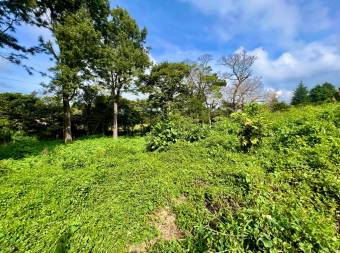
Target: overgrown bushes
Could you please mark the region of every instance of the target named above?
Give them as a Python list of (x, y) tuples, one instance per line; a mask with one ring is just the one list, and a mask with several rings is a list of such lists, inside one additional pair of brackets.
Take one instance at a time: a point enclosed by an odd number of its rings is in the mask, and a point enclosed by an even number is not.
[[(299, 108), (292, 107), (288, 110), (274, 113), (264, 110), (243, 114), (237, 113), (227, 118), (221, 118), (212, 126), (205, 129), (204, 135), (197, 135), (193, 127), (202, 125), (192, 122), (182, 122), (184, 118), (173, 118), (153, 133), (167, 133), (162, 136), (164, 152), (145, 152), (145, 142), (143, 138), (122, 138), (115, 142), (108, 138), (95, 138), (76, 141), (69, 146), (60, 143), (23, 140), (0, 148), (0, 205), (6, 212), (0, 213), (0, 248), (7, 252), (16, 248), (20, 251), (55, 251), (61, 241), (68, 247), (70, 252), (107, 251), (127, 252), (131, 245), (147, 245), (146, 252), (337, 252), (340, 247), (339, 221), (340, 185), (339, 173), (340, 153), (339, 106), (329, 104)], [(158, 227), (152, 224), (154, 213), (165, 207), (176, 219), (176, 225), (184, 234), (180, 240), (159, 240)], [(250, 125), (259, 124), (261, 140), (244, 153), (240, 141), (244, 128), (251, 143), (259, 132), (245, 123), (250, 121)]]
[(167, 121), (161, 121), (154, 126), (147, 137), (147, 150), (152, 151), (164, 151), (172, 144), (180, 140), (191, 142), (195, 142), (209, 137), (205, 144), (211, 146), (218, 145), (222, 146), (226, 149), (232, 149), (236, 147), (238, 141), (239, 145), (238, 148), (248, 153), (251, 149), (260, 145), (264, 132), (264, 127), (260, 118), (251, 117), (251, 115), (256, 115), (256, 109), (249, 115), (245, 113), (237, 113), (231, 114), (230, 118), (226, 119), (222, 118), (211, 127), (200, 123), (195, 123), (189, 118), (180, 117)]
[(181, 117), (177, 117), (167, 121), (162, 121), (158, 123), (153, 127), (151, 131), (147, 137), (147, 150), (152, 151), (158, 150), (159, 151), (163, 151), (167, 149), (171, 144), (175, 143), (180, 140), (191, 142), (194, 142), (205, 138), (208, 134), (208, 127), (203, 124), (195, 124), (189, 119)]
[[(206, 166), (210, 168), (211, 179), (199, 179), (194, 197), (198, 203), (195, 211), (190, 207), (191, 212), (199, 212), (203, 207), (211, 217), (194, 229), (191, 236), (177, 244), (161, 242), (153, 247), (153, 252), (170, 251), (182, 252), (189, 251), (203, 252), (208, 251), (217, 252), (224, 251), (247, 252), (335, 252), (340, 245), (338, 231), (339, 217), (340, 189), (339, 173), (340, 155), (339, 106), (329, 104), (317, 107), (309, 106), (273, 113), (261, 107), (248, 107), (245, 113), (235, 113), (226, 118), (219, 119), (210, 129), (206, 138), (198, 142), (191, 148), (176, 144), (176, 149), (169, 149), (178, 152), (193, 152), (198, 149), (201, 159), (206, 159)], [(179, 215), (184, 211), (180, 208)]]

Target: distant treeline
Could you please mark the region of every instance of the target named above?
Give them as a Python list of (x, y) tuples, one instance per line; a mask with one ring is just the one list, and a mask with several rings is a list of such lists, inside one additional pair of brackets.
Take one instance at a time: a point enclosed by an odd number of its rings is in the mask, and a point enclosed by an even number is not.
[[(224, 69), (219, 73), (214, 72), (211, 66), (212, 56), (203, 54), (193, 63), (181, 62), (177, 63), (161, 62), (155, 65), (150, 58), (150, 48), (146, 45), (147, 29), (141, 28), (125, 9), (118, 7), (111, 9), (109, 0), (82, 0), (18, 1), (6, 0), (0, 2), (0, 48), (5, 48), (10, 52), (5, 54), (0, 52), (0, 57), (26, 69), (31, 74), (38, 71), (32, 67), (25, 65), (23, 61), (33, 54), (47, 54), (54, 64), (47, 74), (51, 77), (51, 81), (44, 85), (47, 91), (56, 97), (39, 98), (34, 96), (15, 94), (1, 94), (0, 121), (1, 140), (8, 141), (13, 134), (21, 132), (42, 137), (53, 138), (63, 137), (65, 143), (71, 142), (73, 137), (88, 134), (105, 134), (111, 131), (113, 138), (118, 138), (118, 130), (122, 133), (131, 133), (137, 124), (142, 132), (156, 120), (167, 120), (168, 116), (176, 111), (199, 122), (211, 124), (217, 115), (243, 110), (247, 104), (266, 100), (273, 109), (286, 108), (286, 103), (279, 103), (275, 92), (269, 95), (264, 92), (261, 77), (254, 76), (251, 69), (257, 57), (244, 51), (221, 57), (215, 61)], [(339, 93), (331, 84), (316, 87), (309, 92), (302, 86), (296, 90), (293, 100), (294, 105), (302, 103), (339, 100)], [(27, 24), (48, 29), (52, 36), (47, 40), (41, 37), (37, 39), (37, 46), (27, 48), (18, 41), (16, 28), (23, 24)], [(123, 98), (121, 93), (142, 92), (149, 98), (144, 101), (129, 101)]]
[[(8, 142), (23, 135), (37, 136), (41, 139), (61, 139), (63, 135), (63, 117), (62, 102), (60, 98), (56, 96), (48, 96), (40, 97), (35, 94), (7, 93), (0, 93), (0, 143)], [(86, 89), (72, 105), (72, 126), (74, 138), (89, 135), (112, 135), (112, 116), (113, 112), (112, 103), (110, 96), (101, 94), (91, 88)], [(149, 98), (141, 100), (132, 100), (120, 98), (119, 102), (118, 121), (120, 122), (119, 135), (127, 135), (144, 134), (149, 131), (151, 126), (160, 121), (167, 121), (159, 103), (165, 103), (165, 101), (159, 101), (155, 100), (155, 95), (150, 95)], [(185, 90), (170, 102), (167, 102), (167, 114), (177, 114), (189, 118), (195, 122), (200, 123), (210, 124), (215, 121), (216, 117), (227, 116), (233, 111), (232, 104), (228, 103), (224, 100), (221, 101), (212, 109), (206, 106), (203, 101), (194, 96), (188, 94), (188, 90)], [(291, 105), (332, 102), (340, 101), (339, 90), (333, 85), (329, 83), (325, 83), (321, 85), (317, 85), (310, 90), (301, 82), (295, 90), (291, 103)], [(273, 111), (285, 110), (289, 108), (289, 104), (283, 101), (279, 101), (275, 93), (266, 93), (264, 102), (259, 103)]]
[(309, 91), (308, 88), (302, 83), (304, 82), (300, 82), (300, 83), (294, 91), (294, 93), (291, 102), (292, 105), (296, 105), (310, 103), (318, 103), (329, 102), (340, 101), (340, 88), (337, 89), (333, 84), (327, 82), (321, 85), (317, 85), (311, 89)]

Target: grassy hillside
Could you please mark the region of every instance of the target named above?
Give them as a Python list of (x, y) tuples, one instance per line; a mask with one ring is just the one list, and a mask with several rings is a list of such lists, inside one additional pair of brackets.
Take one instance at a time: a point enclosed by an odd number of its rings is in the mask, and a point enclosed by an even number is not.
[(192, 143), (179, 141), (164, 152), (147, 152), (144, 138), (122, 138), (115, 142), (108, 138), (95, 138), (79, 140), (66, 146), (58, 142), (40, 142), (29, 139), (0, 148), (0, 252), (120, 252), (135, 251), (166, 252), (241, 251), (304, 252), (336, 252), (340, 247), (340, 169), (340, 107), (335, 104), (313, 107), (296, 108), (286, 112), (272, 113), (265, 111), (248, 115), (250, 121), (261, 121), (263, 131), (261, 144), (249, 152), (241, 152), (239, 141), (240, 126), (236, 118), (224, 119), (214, 125), (205, 139)]

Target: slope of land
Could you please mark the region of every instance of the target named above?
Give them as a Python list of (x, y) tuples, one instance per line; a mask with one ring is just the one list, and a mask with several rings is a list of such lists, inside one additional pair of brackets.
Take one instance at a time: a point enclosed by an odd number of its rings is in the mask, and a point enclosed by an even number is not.
[(137, 252), (142, 251), (161, 252), (246, 251), (272, 251), (336, 252), (340, 247), (339, 225), (340, 221), (340, 180), (339, 176), (340, 152), (340, 110), (337, 104), (312, 107), (296, 108), (286, 112), (262, 112), (253, 117), (263, 121), (264, 136), (259, 147), (247, 153), (240, 151), (237, 126), (229, 119), (222, 120), (212, 127), (207, 138), (194, 143), (178, 142), (163, 152), (146, 152), (144, 138), (122, 138), (117, 141), (107, 138), (91, 138), (76, 141), (68, 146), (57, 142), (39, 142), (31, 139), (0, 147), (0, 252)]

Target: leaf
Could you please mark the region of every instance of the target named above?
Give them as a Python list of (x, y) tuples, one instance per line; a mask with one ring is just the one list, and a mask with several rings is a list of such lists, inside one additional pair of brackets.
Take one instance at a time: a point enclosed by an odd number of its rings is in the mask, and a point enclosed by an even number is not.
[(271, 240), (266, 238), (263, 238), (261, 239), (263, 243), (266, 248), (270, 248), (274, 245), (273, 244)]

